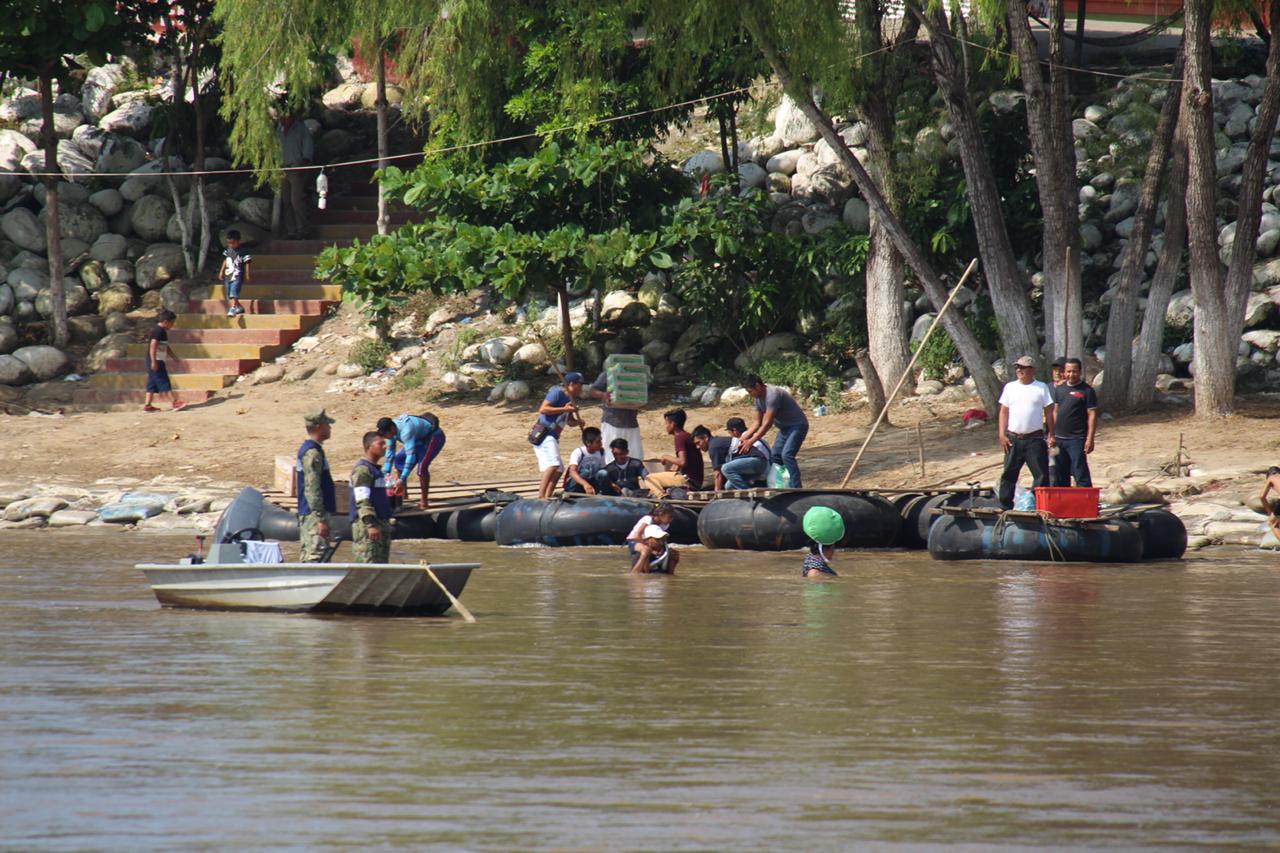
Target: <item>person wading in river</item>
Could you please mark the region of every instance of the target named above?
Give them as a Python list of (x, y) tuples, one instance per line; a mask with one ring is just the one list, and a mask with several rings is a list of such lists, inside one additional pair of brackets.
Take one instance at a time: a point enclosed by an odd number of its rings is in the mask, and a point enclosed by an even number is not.
[(1277, 516), (1276, 507), (1278, 500), (1268, 500), (1269, 495), (1273, 490), (1280, 497), (1280, 467), (1273, 466), (1268, 469), (1267, 476), (1260, 498), (1261, 502), (1268, 517), (1268, 526), (1274, 536), (1280, 541), (1280, 517)]
[(1029, 356), (1023, 356), (1015, 361), (1016, 379), (1006, 384), (999, 399), (998, 439), (1005, 456), (1005, 462), (999, 485), (999, 499), (1005, 510), (1013, 509), (1015, 492), (1019, 475), (1024, 464), (1031, 470), (1035, 487), (1048, 486), (1048, 448), (1054, 444), (1054, 402), (1047, 385), (1035, 379), (1035, 361)]
[(363, 437), (364, 455), (355, 465), (350, 478), (351, 491), (349, 515), (352, 527), (353, 557), (356, 562), (375, 563), (389, 563), (392, 508), (383, 471), (378, 464), (386, 452), (386, 439), (376, 431), (369, 431)]
[(319, 562), (327, 551), (330, 532), (330, 514), (336, 511), (336, 489), (322, 445), (331, 436), (331, 425), (336, 422), (322, 410), (304, 416), (308, 438), (300, 445), (296, 460), (296, 485), (302, 562)]

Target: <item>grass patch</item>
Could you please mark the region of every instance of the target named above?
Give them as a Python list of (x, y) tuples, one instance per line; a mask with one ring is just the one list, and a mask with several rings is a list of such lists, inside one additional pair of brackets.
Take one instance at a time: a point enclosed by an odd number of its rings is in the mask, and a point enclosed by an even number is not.
[(370, 373), (385, 367), (387, 359), (392, 354), (388, 345), (380, 339), (365, 339), (354, 345), (349, 352), (348, 360)]

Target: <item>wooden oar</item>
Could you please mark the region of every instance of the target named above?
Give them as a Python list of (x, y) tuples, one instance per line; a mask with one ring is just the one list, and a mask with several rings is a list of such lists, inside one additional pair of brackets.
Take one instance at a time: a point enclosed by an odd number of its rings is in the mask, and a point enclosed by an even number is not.
[(477, 621), (471, 613), (442, 582), (427, 563), (424, 560), (421, 565), (425, 572), (447, 597), (450, 601), (453, 607), (459, 611), (467, 623), (474, 623)]

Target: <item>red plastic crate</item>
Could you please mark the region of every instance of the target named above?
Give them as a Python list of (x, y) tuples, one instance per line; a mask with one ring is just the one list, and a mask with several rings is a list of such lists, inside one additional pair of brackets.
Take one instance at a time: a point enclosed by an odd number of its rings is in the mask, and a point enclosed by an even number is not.
[(1050, 512), (1059, 518), (1094, 518), (1098, 517), (1100, 488), (1094, 487), (1035, 487), (1034, 491), (1037, 510)]

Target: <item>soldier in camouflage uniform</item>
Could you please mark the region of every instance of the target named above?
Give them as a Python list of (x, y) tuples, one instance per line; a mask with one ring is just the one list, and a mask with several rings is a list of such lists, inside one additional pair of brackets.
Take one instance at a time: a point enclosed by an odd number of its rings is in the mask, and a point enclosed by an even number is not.
[(389, 563), (392, 507), (383, 472), (378, 464), (386, 451), (386, 439), (376, 431), (366, 432), (363, 438), (364, 455), (356, 464), (351, 475), (351, 503), (349, 512), (352, 526), (354, 562)]
[(330, 533), (330, 514), (336, 510), (336, 491), (322, 445), (331, 435), (330, 427), (334, 422), (324, 410), (304, 416), (308, 437), (299, 448), (295, 468), (301, 548), (301, 561), (306, 562), (319, 562), (327, 550)]

